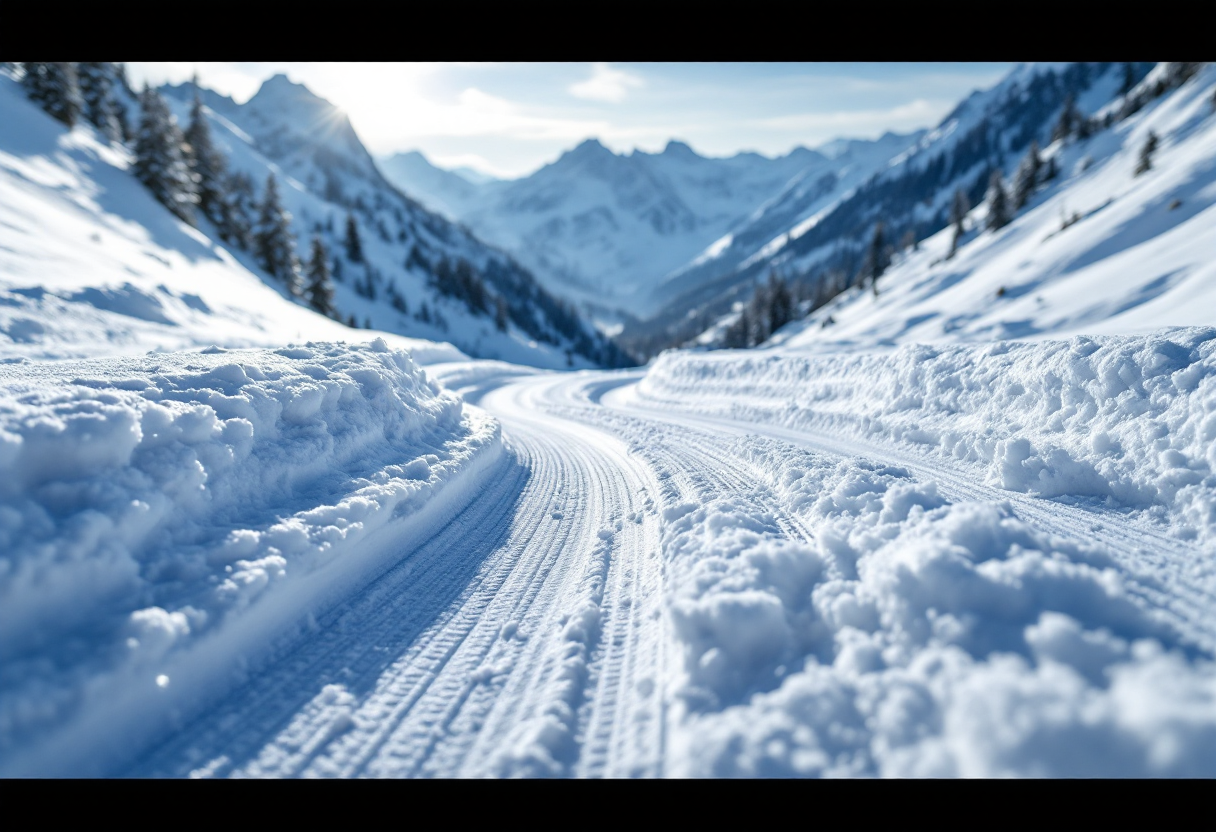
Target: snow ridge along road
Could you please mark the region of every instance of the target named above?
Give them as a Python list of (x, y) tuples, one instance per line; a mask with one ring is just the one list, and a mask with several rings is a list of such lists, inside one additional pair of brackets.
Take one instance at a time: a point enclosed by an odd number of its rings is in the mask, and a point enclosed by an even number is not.
[[(464, 397), (464, 420), (501, 425), (501, 450), (448, 522), (427, 524), (425, 534), (380, 538), (382, 571), (344, 589), (299, 631), (279, 639), (228, 693), (161, 728), (149, 751), (104, 772), (140, 776), (251, 777), (1055, 776), (1216, 774), (1216, 642), (1212, 598), (1212, 532), (1201, 511), (1212, 490), (1203, 475), (1213, 363), (1208, 332), (1191, 333), (1187, 353), (1150, 338), (1066, 352), (1093, 356), (1096, 372), (1079, 372), (1077, 385), (1100, 385), (1080, 445), (1064, 430), (1035, 433), (1023, 461), (1047, 460), (1037, 486), (1086, 483), (1087, 452), (1112, 446), (1129, 496), (1148, 494), (1142, 509), (1032, 492), (1017, 478), (994, 482), (1016, 437), (959, 432), (968, 415), (965, 398), (943, 412), (896, 410), (863, 424), (803, 378), (834, 386), (829, 363), (799, 369), (797, 357), (687, 357), (691, 369), (652, 367), (646, 372), (540, 373), (492, 361), (435, 365), (427, 373)], [(1174, 422), (1173, 449), (1102, 409), (1143, 401)], [(882, 396), (883, 375), (904, 360), (898, 355), (862, 359), (860, 395)], [(991, 449), (990, 458), (941, 458), (914, 433), (952, 436), (953, 449)], [(751, 391), (732, 378), (732, 361), (771, 361), (773, 374), (795, 372), (794, 384), (750, 371)], [(971, 363), (987, 373), (1007, 354), (943, 354), (950, 374)], [(1038, 349), (1063, 355), (1059, 344), (1008, 351), (1013, 368), (1042, 364)], [(387, 367), (398, 359), (374, 352), (335, 360)], [(1125, 395), (1111, 377), (1137, 379), (1152, 395)], [(791, 409), (783, 398), (811, 389), (818, 398)], [(278, 356), (273, 366), (317, 359)], [(1031, 384), (1005, 367), (1008, 384)]]
[(652, 478), (619, 444), (603, 433), (533, 412), (524, 386), (490, 394), (484, 403), (502, 419), (512, 466), (449, 525), (378, 579), (368, 590), (317, 621), (316, 632), (214, 709), (189, 725), (128, 774), (162, 776), (653, 776), (662, 774), (665, 632), (660, 605), (662, 579)]

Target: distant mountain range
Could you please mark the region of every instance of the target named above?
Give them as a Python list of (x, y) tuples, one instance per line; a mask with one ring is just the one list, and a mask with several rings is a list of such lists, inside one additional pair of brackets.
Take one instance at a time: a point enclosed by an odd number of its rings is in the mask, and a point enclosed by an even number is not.
[(601, 312), (643, 316), (655, 310), (663, 297), (653, 289), (677, 273), (701, 253), (785, 191), (803, 181), (816, 182), (830, 170), (836, 178), (904, 150), (920, 136), (885, 136), (876, 142), (850, 142), (831, 156), (801, 147), (778, 159), (745, 152), (726, 158), (704, 158), (682, 142), (672, 140), (661, 153), (614, 153), (591, 138), (531, 175), (517, 180), (476, 182), (436, 167), (415, 151), (381, 159), (382, 169), (391, 181), (432, 208), (469, 226), (477, 235), (512, 252), (550, 288)]

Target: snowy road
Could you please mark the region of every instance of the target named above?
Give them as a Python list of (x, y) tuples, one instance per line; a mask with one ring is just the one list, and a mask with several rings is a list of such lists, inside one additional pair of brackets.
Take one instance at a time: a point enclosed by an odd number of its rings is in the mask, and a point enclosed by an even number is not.
[[(432, 367), (431, 372), (501, 421), (507, 454), (487, 486), (453, 522), (416, 546), (404, 544), (400, 558), (366, 589), (317, 619), (313, 628), (123, 774), (142, 776), (638, 776), (789, 773), (995, 773), (1015, 765), (1000, 755), (944, 759), (924, 730), (969, 731), (972, 746), (997, 743), (966, 699), (968, 686), (988, 698), (998, 681), (978, 682), (1001, 649), (1034, 657), (1038, 667), (1002, 665), (1023, 693), (1066, 664), (1080, 688), (1031, 695), (1089, 698), (1091, 712), (1110, 711), (1086, 730), (1144, 734), (1145, 749), (1085, 760), (1079, 771), (1151, 770), (1154, 737), (1173, 735), (1175, 771), (1205, 771), (1212, 761), (1201, 747), (1212, 721), (1207, 704), (1192, 710), (1190, 721), (1120, 711), (1129, 694), (1101, 676), (1124, 661), (1130, 685), (1212, 685), (1207, 660), (1216, 650), (1211, 560), (1201, 542), (1184, 540), (1127, 513), (994, 488), (966, 466), (948, 467), (902, 446), (656, 405), (636, 392), (641, 373), (528, 374), (489, 363)], [(840, 712), (840, 690), (804, 693), (821, 667), (856, 700)], [(941, 565), (962, 542), (972, 563), (963, 577)], [(1178, 682), (1163, 664), (1183, 656), (1197, 672)], [(1032, 759), (1037, 753), (1033, 731), (1010, 741)], [(922, 728), (884, 726), (898, 707)], [(920, 563), (887, 568), (883, 559), (908, 560), (908, 552), (925, 551)], [(908, 703), (917, 684), (936, 705)]]
[(363, 593), (318, 621), (314, 633), (128, 773), (135, 775), (370, 776), (536, 775), (631, 776), (661, 774), (665, 633), (659, 607), (661, 580), (652, 478), (620, 443), (595, 430), (544, 415), (530, 407), (534, 381), (499, 389), (482, 400), (504, 423), (510, 461), (457, 520), (404, 558)]

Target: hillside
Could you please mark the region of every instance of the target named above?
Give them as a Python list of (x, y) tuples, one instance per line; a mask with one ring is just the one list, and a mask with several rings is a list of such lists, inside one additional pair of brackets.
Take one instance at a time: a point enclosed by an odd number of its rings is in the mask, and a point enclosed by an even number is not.
[[(1053, 142), (1042, 152), (1062, 173), (1031, 196), (1024, 211), (998, 232), (987, 230), (987, 206), (972, 211), (956, 256), (949, 258), (952, 229), (945, 229), (922, 242), (918, 251), (908, 251), (877, 281), (878, 295), (857, 288), (775, 336), (772, 343), (814, 349), (952, 340), (1037, 339), (1075, 335), (1144, 333), (1168, 326), (1211, 325), (1216, 322), (1216, 126), (1216, 67), (1209, 66), (1174, 92), (1150, 102), (1139, 112), (1088, 138)], [(1150, 132), (1160, 138), (1148, 171), (1135, 173)], [(1145, 78), (1144, 85), (1154, 84), (1157, 74)]]
[[(87, 125), (68, 131), (32, 104), (10, 78), (0, 76), (0, 220), (5, 231), (0, 253), (0, 359), (14, 361), (167, 351), (218, 345), (231, 347), (270, 346), (315, 339), (366, 341), (379, 334), (347, 327), (289, 299), (267, 281), (248, 255), (232, 250), (170, 215), (129, 172), (131, 157), (126, 149), (101, 141)], [(422, 360), (460, 357), (455, 347), (430, 340), (383, 335), (397, 347), (410, 349)]]
[(1022, 64), (992, 88), (970, 95), (932, 131), (849, 190), (837, 193), (814, 211), (795, 211), (784, 228), (760, 226), (749, 236), (740, 231), (737, 237), (751, 242), (716, 269), (701, 272), (699, 281), (671, 300), (652, 319), (626, 330), (622, 337), (641, 353), (692, 340), (707, 325), (729, 312), (733, 304), (751, 296), (754, 283), (776, 273), (811, 287), (824, 281), (854, 281), (864, 265), (875, 224), (882, 222), (887, 243), (901, 243), (906, 238), (921, 240), (948, 226), (954, 194), (961, 191), (972, 206), (981, 203), (994, 169), (1011, 175), (1032, 142), (1048, 146), (1067, 102), (1080, 117), (1091, 118), (1118, 96), (1129, 68), (1136, 80), (1144, 77), (1152, 64)]

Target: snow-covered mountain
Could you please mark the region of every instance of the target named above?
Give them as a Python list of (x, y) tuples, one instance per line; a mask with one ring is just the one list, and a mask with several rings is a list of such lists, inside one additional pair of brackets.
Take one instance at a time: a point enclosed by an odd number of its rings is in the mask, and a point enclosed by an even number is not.
[(867, 150), (851, 150), (834, 158), (802, 147), (774, 160), (752, 152), (725, 158), (703, 158), (683, 142), (671, 141), (661, 153), (614, 153), (592, 138), (529, 176), (515, 180), (486, 182), (479, 187), (430, 165), (419, 154), (402, 154), (385, 164), (385, 173), (406, 191), (431, 206), (461, 220), (482, 237), (512, 252), (552, 289), (602, 312), (612, 310), (638, 315), (653, 311), (656, 300), (651, 290), (671, 271), (679, 268), (794, 182), (818, 179), (828, 171), (855, 164), (850, 153), (887, 159), (917, 139), (913, 136), (855, 143)]
[[(704, 253), (660, 288), (666, 303), (650, 320), (626, 329), (623, 338), (643, 354), (689, 340), (697, 334), (697, 327), (728, 313), (733, 303), (750, 296), (754, 282), (776, 272), (797, 280), (814, 283), (833, 270), (853, 276), (861, 266), (876, 222), (883, 222), (887, 241), (898, 241), (909, 233), (920, 240), (947, 226), (954, 191), (963, 190), (973, 205), (981, 203), (992, 170), (1012, 171), (1033, 140), (1044, 146), (1051, 142), (1053, 126), (1070, 96), (1078, 112), (1091, 116), (1116, 97), (1125, 80), (1125, 65), (1112, 63), (1022, 64), (990, 89), (973, 93), (936, 127), (844, 187), (800, 183), (756, 214), (752, 222)], [(1144, 76), (1152, 64), (1132, 65), (1135, 81)]]
[[(204, 98), (220, 106), (209, 113), (217, 145), (233, 167), (261, 186), (272, 173), (280, 178), (283, 203), (294, 218), (293, 227), (302, 246), (311, 237), (319, 237), (341, 262), (335, 270), (337, 308), (361, 324), (414, 337), (451, 342), (469, 354), (543, 366), (615, 364), (625, 360), (622, 354), (562, 300), (545, 291), (517, 261), (400, 192), (386, 180), (342, 111), (282, 74), (267, 80), (256, 94), (241, 106), (215, 95)], [(445, 290), (439, 274), (463, 261), (487, 288), (490, 304), (502, 297), (508, 321), (506, 332), (495, 326), (493, 305), (472, 303)], [(188, 84), (164, 88), (180, 121), (185, 121), (195, 88)], [(345, 248), (348, 216), (355, 219), (362, 245), (362, 257), (356, 261)]]
[[(9, 77), (0, 74), (0, 227), (4, 230), (0, 253), (0, 360), (7, 362), (167, 351), (210, 346), (281, 346), (287, 342), (317, 339), (365, 341), (383, 334), (345, 326), (291, 300), (266, 280), (248, 254), (231, 249), (173, 217), (130, 172), (131, 156), (124, 147), (101, 140), (88, 125), (69, 130), (36, 107)], [(460, 357), (455, 347), (426, 340), (384, 335), (395, 346), (409, 348), (421, 361)]]
[(476, 202), (483, 193), (483, 186), (494, 180), (472, 181), (456, 172), (434, 166), (420, 151), (392, 154), (381, 159), (379, 164), (386, 177), (412, 197), (418, 200), (428, 207), (455, 221), (476, 207)]
[[(1141, 110), (1086, 138), (1059, 139), (1043, 148), (1043, 159), (1062, 173), (1041, 186), (1007, 227), (988, 231), (986, 204), (972, 211), (956, 254), (949, 258), (953, 229), (943, 229), (900, 257), (877, 282), (878, 294), (857, 288), (776, 335), (773, 342), (819, 350), (862, 345), (1059, 337), (1147, 332), (1167, 326), (1216, 325), (1216, 68), (1210, 65), (1179, 88), (1146, 104)], [(1137, 174), (1150, 134), (1158, 138), (1149, 169)], [(1163, 64), (1140, 83), (1143, 90), (1154, 86), (1167, 70)], [(1117, 98), (1093, 109), (1100, 117), (1123, 106)]]

